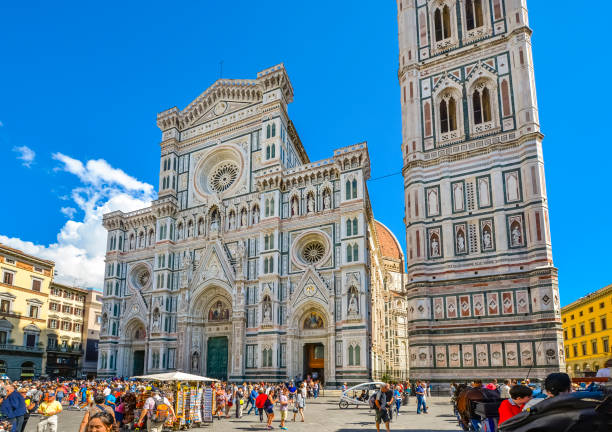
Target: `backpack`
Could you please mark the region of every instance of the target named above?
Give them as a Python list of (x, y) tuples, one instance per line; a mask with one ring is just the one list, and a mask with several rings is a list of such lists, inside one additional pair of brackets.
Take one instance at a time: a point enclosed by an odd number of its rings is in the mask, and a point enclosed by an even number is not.
[(380, 392), (378, 392), (373, 395), (373, 396), (369, 398), (369, 405), (370, 409), (378, 409), (375, 402)]
[(154, 414), (153, 412), (152, 421), (157, 422), (164, 422), (168, 419), (169, 415), (170, 409), (169, 405), (165, 403), (164, 399), (160, 399), (155, 401)]

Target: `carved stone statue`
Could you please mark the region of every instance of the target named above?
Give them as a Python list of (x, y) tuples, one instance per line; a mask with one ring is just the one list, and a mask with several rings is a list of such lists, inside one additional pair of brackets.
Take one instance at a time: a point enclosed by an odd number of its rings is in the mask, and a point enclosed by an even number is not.
[(439, 256), (440, 253), (439, 248), (439, 244), (436, 236), (433, 236), (431, 242), (431, 255), (434, 256)]
[(298, 201), (296, 197), (292, 198), (292, 205), (291, 210), (292, 208), (291, 214), (292, 216), (296, 216), (299, 214), (299, 210)]
[(518, 224), (515, 224), (513, 228), (511, 233), (512, 239), (512, 245), (514, 246), (521, 245), (522, 241), (522, 239)]
[(328, 189), (327, 188), (324, 192), (323, 201), (323, 208), (326, 210), (331, 208), (331, 198), (330, 193)]
[(247, 212), (244, 208), (241, 212), (241, 227), (246, 227), (247, 225)]
[(252, 216), (253, 224), (257, 224), (259, 221), (259, 212), (258, 208), (255, 208), (254, 207)]
[(188, 237), (192, 237), (193, 235), (193, 225), (192, 221), (189, 221), (188, 226), (187, 235)]
[(457, 250), (460, 252), (464, 252), (465, 250), (465, 239), (462, 232), (459, 232), (457, 238)]
[(210, 228), (211, 232), (218, 232), (219, 228), (219, 215), (217, 211), (216, 210), (211, 213), (211, 221)]
[(349, 298), (348, 311), (349, 315), (354, 314), (358, 314), (358, 304), (357, 297), (354, 291), (351, 291)]
[(235, 214), (233, 211), (230, 213), (229, 222), (229, 229), (231, 230), (235, 229), (236, 219)]
[(199, 354), (198, 352), (194, 352), (192, 356), (191, 366), (191, 370), (195, 372), (199, 371)]
[(152, 326), (153, 332), (158, 332), (160, 327), (160, 314), (158, 309), (155, 309), (155, 310), (153, 314), (153, 324)]
[(264, 322), (268, 322), (271, 321), (271, 305), (269, 300), (265, 300), (263, 306), (263, 320)]
[(315, 211), (315, 202), (314, 198), (312, 194), (309, 194), (307, 200), (307, 209), (308, 213), (311, 213)]
[(487, 229), (485, 229), (483, 233), (483, 241), (484, 247), (485, 249), (489, 249), (492, 248), (492, 243), (491, 234), (489, 230)]

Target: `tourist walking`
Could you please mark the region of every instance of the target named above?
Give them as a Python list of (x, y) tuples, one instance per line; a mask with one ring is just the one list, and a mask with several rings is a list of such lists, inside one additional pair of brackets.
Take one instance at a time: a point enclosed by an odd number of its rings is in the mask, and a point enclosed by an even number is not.
[(297, 391), (293, 410), (293, 421), (296, 422), (296, 415), (299, 413), (301, 417), (301, 422), (305, 421), (304, 415), (305, 399), (306, 401), (305, 393), (306, 393), (304, 384), (302, 383), (300, 390)]
[(285, 386), (281, 391), (279, 398), (280, 408), (281, 419), (280, 426), (281, 429), (286, 430), (287, 428), (285, 423), (287, 416), (289, 401), (288, 390)]
[(55, 395), (52, 391), (45, 395), (45, 400), (39, 406), (37, 412), (43, 416), (37, 426), (37, 432), (56, 432), (58, 421), (57, 416), (62, 410), (61, 404), (55, 400)]
[(376, 428), (378, 432), (380, 432), (380, 422), (384, 423), (387, 431), (389, 432), (390, 428), (389, 424), (390, 420), (388, 414), (387, 404), (386, 397), (386, 393), (389, 389), (389, 385), (385, 383), (381, 387), (379, 391), (373, 396), (373, 403), (374, 404), (370, 403), (370, 407), (375, 409), (375, 418)]
[(153, 389), (150, 397), (146, 399), (139, 419), (138, 424), (142, 424), (145, 418), (147, 419), (147, 432), (162, 432), (164, 423), (166, 422), (168, 418), (175, 418), (175, 414), (171, 404), (167, 398), (160, 394), (159, 390)]
[(417, 400), (417, 414), (421, 414), (422, 409), (423, 413), (427, 413), (427, 407), (425, 398), (426, 398), (425, 394), (425, 390), (422, 382), (417, 382), (415, 392)]
[(242, 387), (237, 387), (235, 392), (236, 408), (236, 418), (242, 418), (242, 412), (244, 404), (244, 391)]
[(262, 387), (260, 387), (258, 396), (256, 398), (255, 402), (256, 410), (259, 410), (259, 415), (260, 423), (263, 422), (263, 414), (265, 409), (266, 401), (268, 400), (268, 396), (264, 391)]
[(21, 431), (24, 424), (24, 417), (27, 412), (25, 401), (21, 393), (15, 391), (15, 387), (9, 384), (5, 387), (6, 395), (0, 406), (1, 413), (8, 418), (12, 431)]
[(276, 398), (276, 394), (274, 389), (272, 389), (269, 394), (268, 397), (265, 402), (264, 406), (267, 416), (267, 427), (268, 429), (272, 429), (272, 422), (274, 418), (274, 404), (277, 402)]

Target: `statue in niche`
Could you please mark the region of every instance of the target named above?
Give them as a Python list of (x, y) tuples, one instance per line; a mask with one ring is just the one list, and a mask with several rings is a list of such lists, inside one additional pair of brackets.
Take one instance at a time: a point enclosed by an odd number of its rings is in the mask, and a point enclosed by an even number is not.
[(323, 320), (317, 313), (313, 312), (311, 312), (309, 316), (305, 318), (304, 325), (304, 329), (318, 329), (323, 328)]
[(463, 233), (464, 232), (460, 230), (457, 235), (457, 251), (460, 252), (464, 252), (465, 250), (465, 239)]
[(431, 238), (431, 256), (439, 256), (440, 254), (440, 252), (438, 238), (435, 234)]
[(329, 189), (325, 189), (324, 193), (323, 194), (323, 209), (326, 210), (330, 209), (331, 207), (331, 195)]
[(258, 207), (254, 207), (253, 210), (252, 218), (253, 224), (257, 224), (259, 221), (259, 209)]
[(203, 219), (199, 219), (198, 224), (198, 233), (197, 231), (198, 236), (202, 236), (204, 233), (204, 221)]
[(192, 371), (196, 371), (195, 372), (199, 371), (199, 354), (198, 352), (194, 352), (192, 356), (191, 367)]
[(272, 310), (270, 298), (267, 295), (263, 303), (262, 312), (263, 320), (264, 322), (268, 322), (272, 320)]
[(241, 214), (241, 227), (246, 227), (247, 225), (247, 213), (246, 209), (242, 209)]
[(492, 247), (492, 238), (490, 230), (487, 226), (483, 230), (483, 244), (485, 249), (491, 249)]
[(134, 249), (135, 247), (135, 238), (133, 234), (130, 237), (130, 244), (129, 246), (130, 250)]
[(230, 212), (229, 223), (229, 229), (231, 230), (235, 229), (236, 217), (235, 219), (235, 214), (232, 210), (232, 212)]
[(359, 313), (358, 302), (356, 290), (354, 287), (351, 287), (349, 291), (348, 313), (350, 315), (355, 315)]
[(107, 332), (108, 328), (108, 323), (109, 321), (107, 316), (106, 313), (103, 317), (102, 322), (102, 331), (100, 331), (104, 334)]
[(159, 331), (160, 325), (160, 314), (158, 309), (155, 309), (155, 310), (153, 314), (153, 323), (152, 327), (154, 333), (155, 332)]
[(298, 201), (297, 197), (293, 197), (291, 201), (291, 215), (293, 216), (297, 216), (299, 213), (299, 208)]
[(522, 245), (522, 236), (520, 232), (520, 225), (516, 222), (515, 221), (512, 225), (511, 233), (512, 245), (514, 246), (518, 246)]
[(211, 214), (211, 221), (210, 228), (211, 232), (218, 232), (219, 228), (219, 215), (218, 210), (214, 209)]
[(308, 194), (307, 201), (307, 209), (308, 213), (313, 213), (315, 210), (315, 202), (313, 194)]
[(210, 308), (208, 316), (208, 321), (225, 321), (229, 320), (229, 309), (223, 302), (219, 300)]
[(192, 237), (193, 235), (193, 223), (191, 220), (188, 222), (187, 229), (187, 237)]
[(459, 183), (454, 185), (454, 198), (455, 210), (463, 210), (464, 204), (464, 200), (463, 187), (461, 183)]

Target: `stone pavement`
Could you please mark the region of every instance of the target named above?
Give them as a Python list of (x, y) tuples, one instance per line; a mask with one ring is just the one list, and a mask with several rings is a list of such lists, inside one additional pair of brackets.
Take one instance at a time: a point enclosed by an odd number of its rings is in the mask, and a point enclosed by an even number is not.
[[(366, 407), (342, 409), (338, 408), (338, 396), (325, 396), (315, 400), (309, 399), (305, 411), (306, 423), (294, 422), (288, 421), (287, 426), (290, 432), (370, 432), (375, 430), (373, 411), (369, 411)], [(447, 397), (433, 397), (428, 400), (430, 406), (429, 413), (417, 415), (416, 410), (415, 398), (411, 398), (409, 405), (403, 407), (399, 417), (394, 419), (391, 425), (391, 431), (438, 432), (452, 430), (456, 431), (460, 430), (454, 417)], [(266, 430), (265, 421), (259, 424), (259, 419), (253, 412), (248, 416), (244, 415), (242, 419), (231, 418), (219, 421), (215, 420), (214, 423), (205, 427), (191, 429), (195, 431), (216, 432)], [(58, 432), (77, 432), (84, 413), (77, 411), (64, 411), (59, 417)], [(31, 417), (26, 428), (26, 432), (35, 432), (39, 417)], [(274, 429), (279, 431), (279, 412), (278, 407), (275, 411)], [(290, 410), (288, 419), (292, 420), (292, 414)]]

